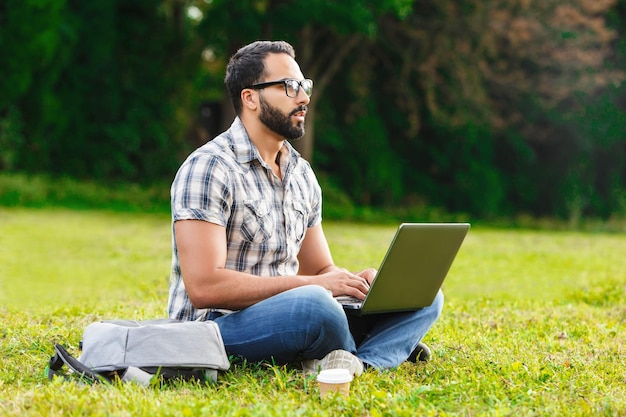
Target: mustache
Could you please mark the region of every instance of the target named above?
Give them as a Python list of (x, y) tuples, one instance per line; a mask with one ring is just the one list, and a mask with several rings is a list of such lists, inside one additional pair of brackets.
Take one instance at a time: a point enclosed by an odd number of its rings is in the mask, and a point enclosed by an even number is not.
[(307, 106), (305, 105), (303, 105), (293, 110), (289, 113), (289, 116), (292, 116), (296, 114), (297, 113), (302, 112), (306, 112), (307, 110)]

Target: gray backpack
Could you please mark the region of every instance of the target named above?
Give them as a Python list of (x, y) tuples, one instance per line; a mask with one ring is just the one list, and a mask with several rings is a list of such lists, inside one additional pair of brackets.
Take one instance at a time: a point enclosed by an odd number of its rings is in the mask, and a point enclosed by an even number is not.
[(146, 321), (114, 320), (91, 323), (84, 331), (81, 345), (82, 353), (78, 359), (74, 358), (59, 344), (55, 344), (55, 353), (48, 365), (48, 377), (52, 379), (55, 375), (69, 377), (59, 372), (65, 363), (70, 369), (71, 373), (89, 382), (110, 382), (118, 378), (124, 381), (131, 381), (146, 386), (150, 384), (156, 374), (165, 380), (177, 379), (213, 382), (217, 381), (217, 372), (228, 370), (230, 365), (217, 324), (211, 321), (196, 321), (186, 322), (169, 319)]

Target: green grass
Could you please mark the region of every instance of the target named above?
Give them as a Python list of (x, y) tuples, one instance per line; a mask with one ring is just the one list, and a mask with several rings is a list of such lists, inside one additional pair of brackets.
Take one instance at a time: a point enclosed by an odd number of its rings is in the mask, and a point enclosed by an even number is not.
[[(58, 209), (0, 208), (0, 344), (3, 362), (0, 371), (0, 415), (116, 416), (145, 415), (181, 416), (216, 415), (247, 416), (297, 415), (310, 416), (521, 415), (626, 416), (626, 287), (625, 234), (472, 228), (445, 282), (446, 305), (443, 316), (425, 339), (433, 351), (433, 360), (424, 364), (404, 364), (398, 370), (383, 372), (368, 371), (353, 383), (351, 396), (319, 399), (315, 382), (304, 379), (300, 371), (266, 364), (237, 364), (212, 387), (186, 383), (146, 389), (135, 386), (87, 386), (46, 379), (42, 374), (55, 342), (61, 342), (75, 354), (84, 327), (93, 321), (112, 318), (147, 319), (165, 316), (170, 255), (170, 225), (167, 213), (148, 214)], [(394, 232), (394, 226), (328, 223), (324, 226), (337, 263), (352, 269), (378, 265)]]

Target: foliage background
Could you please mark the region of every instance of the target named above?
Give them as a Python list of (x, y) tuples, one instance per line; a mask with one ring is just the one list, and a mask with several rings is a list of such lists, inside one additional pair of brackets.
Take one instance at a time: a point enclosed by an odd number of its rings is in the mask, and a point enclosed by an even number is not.
[(54, 178), (70, 178), (145, 184), (167, 183), (186, 154), (228, 126), (233, 116), (223, 88), (223, 73), (228, 57), (241, 45), (256, 39), (284, 39), (294, 44), (304, 73), (315, 80), (315, 91), (309, 111), (307, 135), (297, 146), (312, 163), (327, 187), (327, 196), (351, 206), (383, 208), (434, 208), (484, 218), (525, 215), (564, 218), (575, 224), (585, 217), (608, 219), (626, 216), (626, 133), (624, 69), (626, 0), (423, 0), (350, 0), (339, 2), (323, 0), (158, 0), (0, 0), (0, 171), (6, 173), (46, 174)]

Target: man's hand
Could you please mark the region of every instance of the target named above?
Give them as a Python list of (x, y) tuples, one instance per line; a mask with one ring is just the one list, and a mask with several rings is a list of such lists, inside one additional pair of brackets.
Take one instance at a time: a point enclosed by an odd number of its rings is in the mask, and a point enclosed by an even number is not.
[(364, 299), (368, 291), (376, 273), (374, 269), (369, 269), (356, 273), (352, 273), (344, 269), (336, 268), (316, 276), (311, 279), (311, 284), (319, 285), (331, 291), (334, 296), (340, 296), (347, 295), (355, 297), (359, 299)]
[(365, 278), (370, 286), (374, 280), (375, 277), (377, 273), (377, 270), (373, 268), (369, 268), (362, 271), (355, 273), (359, 276)]

